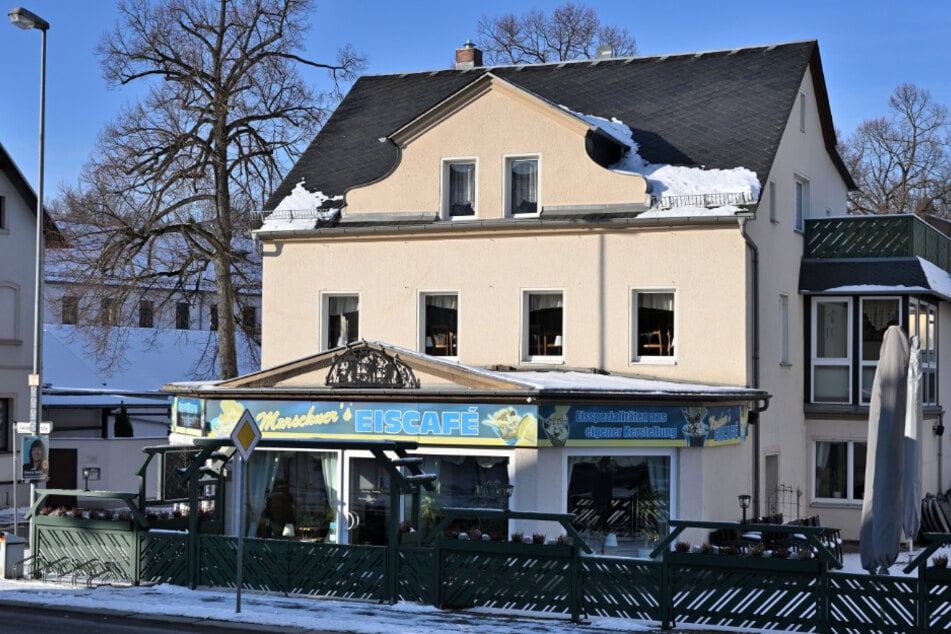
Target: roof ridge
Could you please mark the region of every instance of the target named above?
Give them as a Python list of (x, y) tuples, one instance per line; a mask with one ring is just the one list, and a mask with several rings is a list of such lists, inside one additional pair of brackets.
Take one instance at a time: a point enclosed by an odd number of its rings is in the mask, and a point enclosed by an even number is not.
[(384, 73), (367, 73), (360, 77), (369, 78), (379, 77), (383, 78), (404, 77), (416, 75), (463, 74), (467, 73), (478, 74), (500, 69), (542, 68), (547, 67), (559, 68), (569, 65), (617, 63), (629, 63), (633, 61), (667, 60), (674, 58), (692, 58), (710, 55), (729, 54), (745, 51), (753, 51), (758, 49), (771, 50), (781, 47), (818, 43), (818, 39), (804, 39), (745, 46), (672, 53), (660, 53), (648, 55), (621, 56), (602, 59), (587, 59), (556, 61), (540, 63), (487, 65), (473, 68), (461, 69), (448, 68), (411, 71), (403, 71)]

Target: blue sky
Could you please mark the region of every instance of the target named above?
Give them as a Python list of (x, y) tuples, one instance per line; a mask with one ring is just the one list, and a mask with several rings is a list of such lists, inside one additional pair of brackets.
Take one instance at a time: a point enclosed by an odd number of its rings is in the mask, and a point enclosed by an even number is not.
[[(844, 135), (851, 134), (862, 121), (886, 114), (888, 97), (900, 83), (909, 82), (930, 90), (935, 100), (951, 108), (951, 2), (944, 0), (906, 0), (900, 3), (877, 0), (801, 0), (794, 2), (731, 0), (676, 0), (668, 3), (627, 0), (600, 2), (585, 2), (597, 11), (603, 22), (626, 26), (636, 39), (641, 56), (723, 49), (808, 39), (818, 39), (836, 128)], [(331, 61), (337, 47), (348, 42), (368, 56), (368, 74), (444, 69), (451, 65), (455, 49), (474, 36), (480, 15), (519, 14), (536, 7), (549, 13), (564, 0), (456, 2), (348, 0), (318, 2), (306, 43), (306, 56), (317, 61)], [(137, 96), (131, 89), (113, 90), (104, 85), (93, 49), (103, 33), (111, 28), (118, 16), (114, 0), (10, 0), (4, 14), (21, 5), (51, 22), (47, 43), (46, 198), (55, 196), (61, 183), (74, 183), (104, 123), (114, 117), (121, 105)], [(40, 33), (17, 29), (4, 20), (0, 27), (0, 60), (4, 71), (0, 96), (0, 140), (34, 188), (37, 182)], [(311, 74), (313, 82), (323, 82), (323, 75)]]

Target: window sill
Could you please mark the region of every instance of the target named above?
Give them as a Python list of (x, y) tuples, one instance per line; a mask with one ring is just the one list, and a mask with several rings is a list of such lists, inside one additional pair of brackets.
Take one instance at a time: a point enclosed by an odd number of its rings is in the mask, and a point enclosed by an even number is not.
[(793, 367), (793, 364), (790, 362), (781, 362), (780, 364), (779, 362), (779, 367), (783, 368), (788, 369)]
[(635, 366), (644, 365), (667, 365), (672, 366), (677, 365), (677, 361), (675, 357), (641, 357), (630, 361), (629, 365)]
[(844, 508), (851, 509), (862, 509), (863, 500), (858, 499), (836, 498), (816, 498), (810, 504), (810, 508), (830, 508), (840, 509)]
[(18, 346), (23, 345), (23, 340), (19, 339), (0, 339), (0, 345)]
[(530, 357), (522, 360), (522, 364), (537, 366), (538, 365), (554, 365), (561, 366), (565, 365), (565, 359), (561, 356), (556, 357), (554, 356), (536, 356), (534, 357)]

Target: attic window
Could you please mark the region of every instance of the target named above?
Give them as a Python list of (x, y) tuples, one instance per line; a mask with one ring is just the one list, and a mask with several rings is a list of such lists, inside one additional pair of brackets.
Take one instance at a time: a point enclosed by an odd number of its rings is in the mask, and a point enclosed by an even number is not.
[(476, 182), (477, 170), (475, 160), (453, 160), (444, 162), (443, 179), (445, 216), (447, 219), (470, 218), (476, 216)]
[(506, 162), (507, 210), (510, 216), (527, 215), (537, 215), (539, 208), (538, 200), (539, 186), (539, 159), (535, 157), (520, 157), (516, 158), (509, 158)]

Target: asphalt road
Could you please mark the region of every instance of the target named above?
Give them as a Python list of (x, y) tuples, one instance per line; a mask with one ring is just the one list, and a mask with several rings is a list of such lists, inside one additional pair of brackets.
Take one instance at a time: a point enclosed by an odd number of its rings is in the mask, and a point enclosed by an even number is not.
[(50, 606), (30, 605), (0, 605), (0, 631), (21, 634), (48, 634), (52, 632), (68, 632), (72, 634), (156, 634), (171, 632), (213, 634), (232, 632), (246, 632), (260, 634), (280, 633), (341, 634), (331, 631), (214, 621), (184, 617), (165, 617), (157, 618), (128, 613), (70, 608), (61, 610)]

